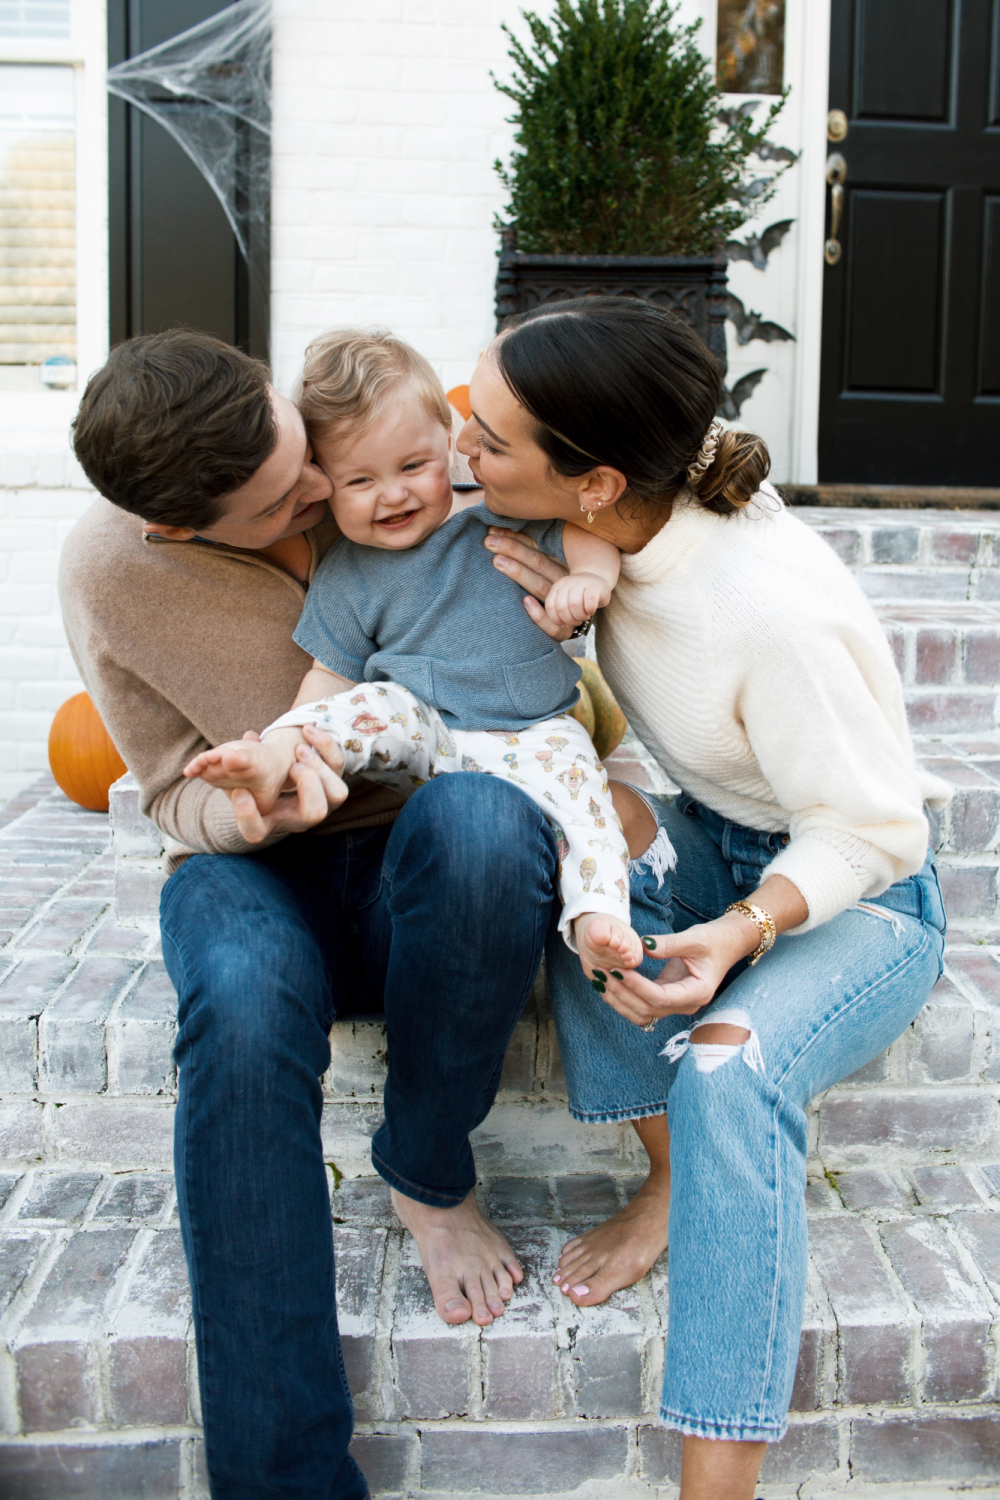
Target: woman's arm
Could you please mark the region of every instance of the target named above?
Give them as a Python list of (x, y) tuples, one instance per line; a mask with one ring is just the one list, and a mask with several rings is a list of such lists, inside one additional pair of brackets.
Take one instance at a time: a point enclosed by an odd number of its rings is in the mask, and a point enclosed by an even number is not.
[[(604, 998), (619, 1014), (641, 1026), (672, 1013), (692, 1015), (710, 1003), (731, 967), (757, 950), (762, 937), (755, 921), (738, 912), (727, 912), (716, 920), (692, 927), (679, 934), (642, 939), (650, 956), (668, 960), (653, 982), (635, 972), (617, 971), (597, 974), (597, 983), (604, 986)], [(778, 935), (805, 922), (809, 912), (801, 892), (785, 876), (768, 876), (747, 901), (770, 914)], [(766, 953), (759, 962), (767, 963)]]

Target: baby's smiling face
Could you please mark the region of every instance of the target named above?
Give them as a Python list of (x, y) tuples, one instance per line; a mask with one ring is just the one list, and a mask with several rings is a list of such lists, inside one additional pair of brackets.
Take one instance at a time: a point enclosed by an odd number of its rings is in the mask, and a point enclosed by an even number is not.
[(415, 396), (405, 391), (395, 392), (373, 423), (359, 435), (338, 440), (335, 435), (320, 437), (314, 444), (315, 459), (334, 485), (330, 507), (343, 535), (358, 543), (397, 551), (418, 545), (447, 519), (452, 507), (451, 435), (424, 407)]

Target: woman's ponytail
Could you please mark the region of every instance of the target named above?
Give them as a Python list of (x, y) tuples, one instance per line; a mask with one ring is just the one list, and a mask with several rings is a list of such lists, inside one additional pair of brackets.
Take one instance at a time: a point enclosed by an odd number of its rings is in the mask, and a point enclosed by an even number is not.
[(724, 430), (719, 435), (717, 448), (712, 462), (698, 480), (692, 483), (692, 490), (703, 508), (720, 515), (731, 514), (746, 507), (760, 488), (770, 469), (770, 458), (766, 443), (757, 435), (742, 431)]

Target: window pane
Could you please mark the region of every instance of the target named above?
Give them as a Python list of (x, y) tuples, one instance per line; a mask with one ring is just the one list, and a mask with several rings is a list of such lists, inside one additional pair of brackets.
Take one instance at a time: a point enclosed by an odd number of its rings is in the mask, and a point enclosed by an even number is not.
[(717, 80), (719, 88), (726, 92), (776, 94), (782, 91), (785, 0), (718, 0)]
[[(75, 255), (74, 84), (72, 68), (0, 64), (0, 387), (19, 383), (11, 366), (35, 366), (56, 355), (75, 360)], [(39, 375), (33, 371), (29, 385), (38, 388)]]
[(70, 33), (70, 0), (0, 0), (0, 37), (68, 38)]

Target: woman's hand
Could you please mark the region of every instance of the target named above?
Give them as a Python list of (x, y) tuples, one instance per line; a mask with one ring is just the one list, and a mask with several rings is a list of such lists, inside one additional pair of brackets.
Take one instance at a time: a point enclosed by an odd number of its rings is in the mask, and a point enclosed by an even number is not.
[[(233, 790), (229, 794), (239, 832), (248, 843), (257, 844), (272, 836), (303, 832), (318, 825), (347, 799), (348, 788), (327, 762), (340, 754), (340, 747), (330, 735), (313, 725), (303, 726), (302, 733), (308, 743), (297, 748), (295, 763), (288, 772), (296, 790), (281, 795), (269, 812), (262, 813), (250, 791), (242, 788)], [(259, 741), (259, 735), (249, 730), (242, 738)]]
[(636, 972), (619, 971), (595, 971), (594, 986), (603, 992), (603, 997), (618, 1013), (638, 1025), (645, 1026), (667, 1014), (693, 1014), (710, 1003), (729, 969), (742, 958), (755, 951), (759, 943), (759, 933), (753, 922), (737, 913), (729, 913), (714, 921), (694, 926), (679, 934), (642, 938), (647, 956), (668, 960), (654, 981), (648, 980)]
[[(712, 921), (696, 925), (679, 934), (642, 938), (648, 957), (660, 957), (668, 960), (653, 982), (634, 971), (595, 971), (594, 985), (619, 1014), (643, 1027), (669, 1013), (692, 1015), (709, 1004), (732, 965), (755, 952), (760, 945), (760, 931), (753, 920), (739, 912), (731, 911)], [(747, 900), (769, 913), (779, 934), (806, 922), (809, 908), (798, 888), (783, 875), (769, 876)]]
[(494, 555), (494, 566), (521, 587), (529, 591), (523, 602), (534, 623), (553, 639), (559, 642), (570, 638), (573, 626), (551, 620), (543, 607), (552, 584), (565, 577), (569, 571), (565, 565), (539, 551), (532, 540), (503, 527), (492, 527), (489, 531), (484, 544)]

